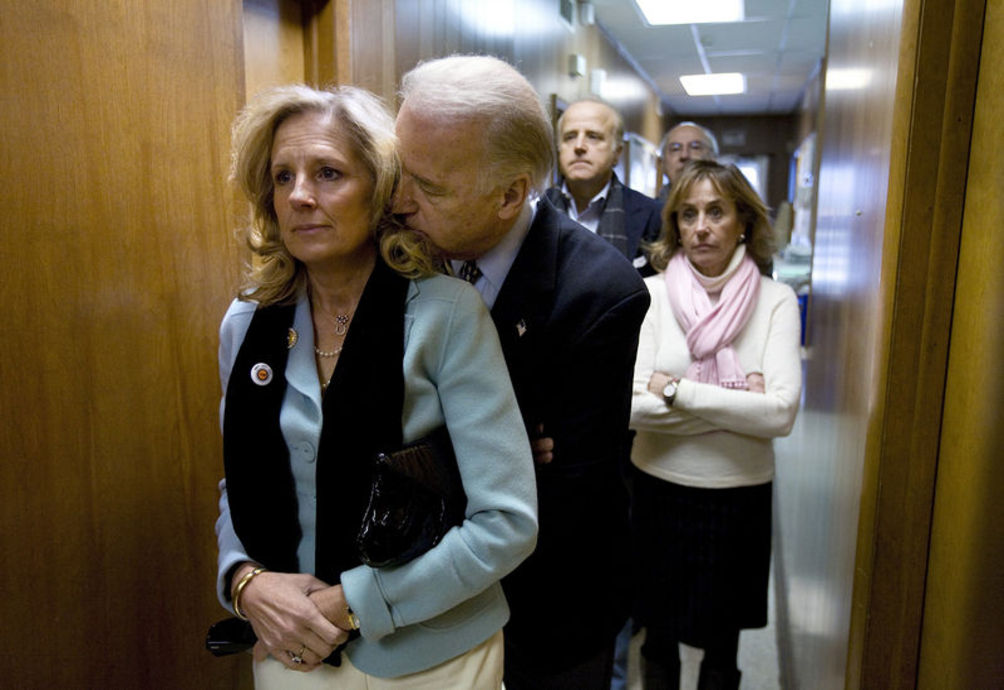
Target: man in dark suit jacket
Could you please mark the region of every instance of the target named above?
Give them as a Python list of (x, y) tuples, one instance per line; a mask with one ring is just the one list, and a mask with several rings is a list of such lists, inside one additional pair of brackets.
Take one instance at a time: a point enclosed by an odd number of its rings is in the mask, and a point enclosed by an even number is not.
[(628, 616), (630, 589), (625, 581), (629, 542), (626, 493), (618, 469), (628, 458), (631, 385), (639, 328), (650, 301), (645, 286), (633, 266), (606, 241), (583, 229), (542, 198), (533, 208), (530, 195), (545, 185), (553, 162), (549, 121), (532, 87), (514, 68), (490, 57), (450, 57), (421, 64), (404, 77), (397, 129), (403, 173), (394, 208), (408, 226), (440, 247), (458, 273), (476, 286), (492, 311), (522, 413), (534, 443), (537, 470), (540, 530), (537, 551), (503, 581), (513, 615), (505, 629), (505, 683), (508, 690), (555, 688), (608, 690), (614, 638)]
[(657, 240), (661, 227), (661, 203), (623, 185), (613, 171), (623, 149), (624, 127), (619, 111), (599, 99), (583, 99), (570, 104), (558, 120), (558, 160), (563, 183), (547, 190), (546, 197), (557, 207), (588, 229), (611, 242), (645, 276), (654, 274), (641, 244)]

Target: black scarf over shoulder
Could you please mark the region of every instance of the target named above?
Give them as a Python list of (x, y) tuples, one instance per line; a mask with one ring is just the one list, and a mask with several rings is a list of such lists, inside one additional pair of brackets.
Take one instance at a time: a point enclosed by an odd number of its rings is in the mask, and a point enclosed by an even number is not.
[[(624, 187), (615, 174), (612, 174), (610, 184), (596, 231), (597, 235), (607, 240), (623, 255), (630, 259), (635, 258), (628, 255), (628, 239), (626, 231), (626, 214), (624, 208)], [(569, 206), (575, 202), (564, 195), (560, 187), (553, 187), (545, 191), (545, 196), (559, 209), (569, 216)]]
[[(322, 403), (323, 419), (316, 469), (317, 513), (315, 575), (331, 585), (339, 582), (341, 572), (360, 563), (353, 544), (368, 497), (372, 462), (378, 452), (398, 449), (402, 443), (404, 311), (408, 282), (378, 259), (358, 304), (337, 365)], [(224, 417), (224, 462), (231, 517), (237, 534), (252, 559), (278, 572), (300, 572), (296, 552), (301, 535), (298, 520), (298, 505), (287, 446), (278, 423), (286, 387), (285, 370), (288, 358), (287, 336), (294, 319), (296, 305), (276, 305), (257, 309), (234, 364), (228, 384)], [(252, 369), (261, 362), (272, 368), (271, 382), (261, 386), (253, 380)], [(312, 347), (312, 343), (300, 342), (299, 347)]]

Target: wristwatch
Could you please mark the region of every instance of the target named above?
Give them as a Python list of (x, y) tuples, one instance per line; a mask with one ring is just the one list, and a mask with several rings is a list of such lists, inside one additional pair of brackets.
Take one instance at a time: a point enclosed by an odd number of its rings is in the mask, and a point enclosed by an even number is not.
[(668, 406), (672, 406), (676, 396), (680, 379), (677, 377), (672, 377), (664, 388), (662, 393), (664, 400)]

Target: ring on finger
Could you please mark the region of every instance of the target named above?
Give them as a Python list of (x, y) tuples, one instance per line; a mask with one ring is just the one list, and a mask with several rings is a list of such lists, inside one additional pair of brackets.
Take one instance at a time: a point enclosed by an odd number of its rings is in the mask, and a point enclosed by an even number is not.
[(287, 651), (290, 657), (292, 662), (299, 665), (304, 663), (303, 654), (305, 653), (306, 649), (305, 645), (302, 645), (298, 653), (295, 654), (291, 652)]

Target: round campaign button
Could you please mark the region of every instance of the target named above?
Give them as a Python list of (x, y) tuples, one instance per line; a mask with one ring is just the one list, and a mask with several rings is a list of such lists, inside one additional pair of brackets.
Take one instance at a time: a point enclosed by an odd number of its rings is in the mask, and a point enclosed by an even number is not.
[(253, 366), (251, 370), (251, 377), (254, 383), (261, 386), (269, 385), (273, 378), (273, 373), (271, 367), (265, 363), (258, 363)]

